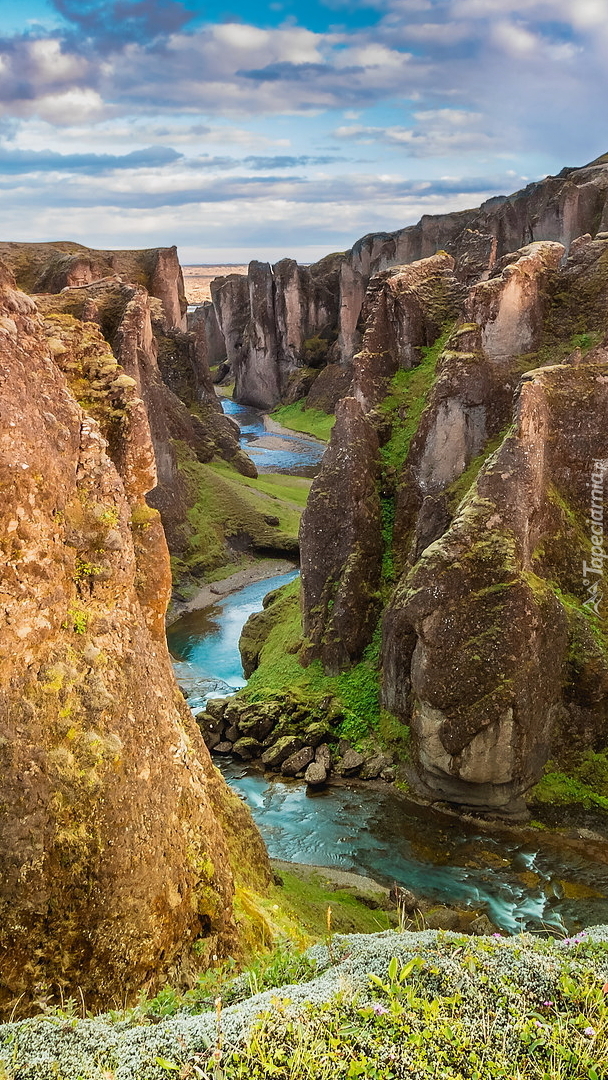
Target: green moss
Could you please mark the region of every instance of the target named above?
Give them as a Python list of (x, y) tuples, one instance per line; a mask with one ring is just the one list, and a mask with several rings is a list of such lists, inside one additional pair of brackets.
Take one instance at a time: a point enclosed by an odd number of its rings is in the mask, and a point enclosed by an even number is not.
[(448, 507), (451, 513), (455, 513), (458, 507), (474, 483), (481, 470), (490, 457), (495, 453), (511, 430), (513, 426), (509, 425), (487, 442), (482, 452), (475, 458), (458, 478), (446, 490), (446, 495)]
[(528, 797), (532, 804), (564, 806), (565, 805), (578, 805), (588, 809), (598, 809), (608, 812), (608, 752), (598, 753), (586, 751), (578, 763), (567, 773), (556, 768), (556, 762), (549, 762), (542, 778), (529, 792)]
[(361, 662), (345, 673), (335, 676), (326, 676), (318, 659), (304, 668), (298, 658), (303, 635), (300, 606), (300, 581), (296, 580), (280, 589), (272, 606), (274, 614), (270, 631), (260, 651), (259, 664), (241, 695), (253, 702), (264, 702), (278, 694), (289, 692), (301, 698), (311, 715), (318, 711), (321, 716), (327, 713), (328, 707), (321, 704), (331, 698), (333, 711), (339, 713), (343, 718), (336, 733), (357, 743), (380, 730), (379, 664), (380, 630), (379, 625), (372, 642), (365, 652)]
[(279, 407), (271, 414), (272, 419), (287, 428), (311, 435), (321, 441), (328, 442), (335, 422), (335, 416), (312, 408), (306, 408), (304, 399), (292, 404)]
[(432, 346), (421, 348), (423, 359), (419, 365), (409, 370), (400, 370), (390, 382), (388, 394), (380, 407), (385, 416), (393, 422), (393, 432), (391, 438), (381, 450), (382, 461), (385, 468), (400, 470), (406, 458), (411, 441), (418, 428), (419, 422), (428, 400), (429, 393), (435, 380), (437, 364), (453, 328), (449, 326)]
[[(263, 473), (256, 479), (244, 476), (235, 472), (226, 462), (213, 462), (210, 466), (219, 475), (229, 478), (231, 482), (266, 495), (280, 503), (293, 504), (303, 508), (306, 504), (312, 482), (309, 478), (278, 473)], [(272, 513), (272, 506), (268, 508)]]

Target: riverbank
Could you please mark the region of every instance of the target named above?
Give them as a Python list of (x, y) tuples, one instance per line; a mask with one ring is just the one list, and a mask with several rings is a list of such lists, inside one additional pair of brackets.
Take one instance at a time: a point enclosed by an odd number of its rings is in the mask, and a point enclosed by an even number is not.
[(167, 620), (167, 626), (173, 625), (183, 614), (211, 607), (225, 597), (232, 594), (249, 585), (284, 574), (296, 569), (297, 565), (294, 561), (285, 559), (261, 559), (220, 580), (201, 586), (193, 597), (185, 601), (174, 600), (170, 609)]

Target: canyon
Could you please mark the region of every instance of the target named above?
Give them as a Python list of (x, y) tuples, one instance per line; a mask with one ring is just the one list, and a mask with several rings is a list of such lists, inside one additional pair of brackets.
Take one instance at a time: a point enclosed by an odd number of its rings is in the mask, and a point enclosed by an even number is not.
[[(247, 272), (213, 280), (210, 300), (188, 313), (176, 249), (108, 253), (72, 244), (0, 243), (0, 337), (2, 442), (0, 744), (0, 1008), (27, 1007), (51, 987), (72, 994), (78, 986), (95, 1008), (171, 979), (188, 983), (193, 971), (240, 950), (251, 930), (252, 895), (267, 889), (272, 876), (264, 846), (244, 805), (214, 770), (207, 747), (211, 725), (237, 718), (234, 743), (255, 739), (261, 760), (292, 761), (295, 776), (302, 775), (325, 744), (328, 768), (360, 746), (416, 797), (463, 812), (525, 818), (527, 797), (551, 760), (567, 771), (587, 752), (601, 760), (607, 744), (608, 644), (604, 629), (603, 491), (608, 462), (608, 162), (602, 159), (473, 210), (432, 217), (394, 233), (373, 234), (313, 265), (251, 263)], [(195, 720), (174, 679), (164, 637), (170, 590), (183, 594), (261, 555), (299, 555), (302, 578), (273, 593), (246, 625), (241, 643), (250, 683), (232, 700), (216, 703)], [(263, 410), (286, 405), (336, 418), (298, 530), (292, 492), (270, 495), (215, 392), (233, 381), (235, 401)]]

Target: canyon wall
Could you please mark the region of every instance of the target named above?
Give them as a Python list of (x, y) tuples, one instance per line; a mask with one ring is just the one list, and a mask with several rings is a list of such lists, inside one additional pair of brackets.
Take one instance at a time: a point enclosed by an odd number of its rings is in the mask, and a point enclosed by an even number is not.
[(143, 498), (156, 484), (155, 456), (146, 411), (136, 378), (119, 365), (97, 327), (65, 316), (41, 317), (33, 300), (18, 290), (10, 271), (0, 264), (1, 503), (0, 741), (0, 1008), (26, 1008), (36, 997), (81, 994), (88, 1008), (122, 1002), (142, 987), (155, 988), (168, 976), (181, 981), (199, 965), (239, 948), (232, 907), (234, 884), (231, 864), (262, 882), (269, 872), (264, 848), (241, 801), (232, 796), (214, 768), (173, 676), (164, 638), (164, 614), (171, 586), (167, 548), (158, 513)]
[(361, 238), (349, 251), (332, 255), (306, 268), (286, 258), (275, 265), (251, 263), (248, 276), (232, 275), (212, 282), (212, 298), (225, 341), (226, 357), (235, 378), (235, 400), (265, 409), (306, 396), (326, 364), (348, 365), (361, 346), (365, 322), (364, 302), (368, 285), (374, 275), (389, 268), (414, 263), (444, 251), (453, 257), (457, 279), (467, 286), (489, 276), (504, 256), (538, 240), (559, 242), (567, 249), (575, 238), (608, 230), (608, 163), (601, 158), (581, 169), (564, 169), (557, 177), (549, 177), (509, 196), (493, 198), (475, 209), (441, 215), (425, 215), (417, 224), (389, 233), (374, 233)]

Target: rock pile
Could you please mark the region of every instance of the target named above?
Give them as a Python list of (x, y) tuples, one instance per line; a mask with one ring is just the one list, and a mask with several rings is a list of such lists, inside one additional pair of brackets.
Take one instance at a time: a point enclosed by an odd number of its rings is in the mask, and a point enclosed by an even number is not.
[(270, 771), (304, 780), (311, 787), (321, 786), (332, 777), (355, 777), (366, 780), (380, 779), (392, 783), (396, 776), (392, 755), (375, 750), (370, 753), (359, 753), (347, 739), (340, 738), (338, 729), (343, 717), (336, 709), (331, 700), (327, 700), (323, 718), (313, 713), (293, 696), (286, 694), (267, 702), (255, 703), (236, 697), (213, 699), (207, 702), (206, 710), (195, 716), (206, 744), (211, 753), (220, 755), (233, 754), (245, 761), (254, 761)]

